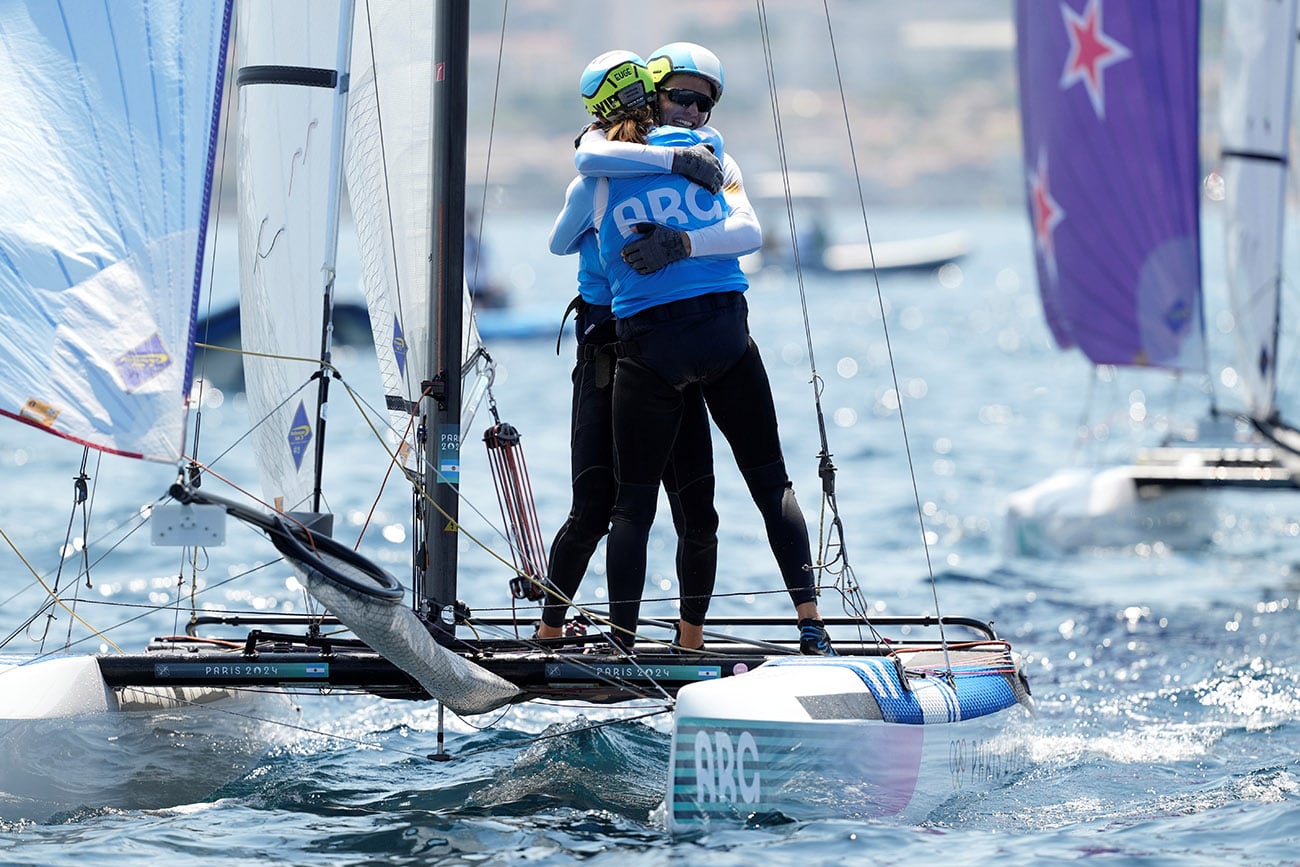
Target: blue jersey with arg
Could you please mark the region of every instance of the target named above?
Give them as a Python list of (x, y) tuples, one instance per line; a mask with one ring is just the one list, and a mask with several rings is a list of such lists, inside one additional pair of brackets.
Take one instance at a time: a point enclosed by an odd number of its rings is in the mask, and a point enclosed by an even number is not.
[[(724, 197), (712, 193), (676, 174), (651, 174), (618, 178), (600, 178), (596, 185), (593, 222), (597, 229), (600, 258), (609, 281), (614, 315), (624, 318), (661, 304), (714, 292), (743, 291), (749, 287), (737, 258), (685, 258), (646, 275), (639, 274), (620, 257), (624, 247), (639, 236), (634, 227), (642, 223), (655, 223), (684, 231), (710, 226), (725, 220), (731, 210)], [(650, 132), (646, 144), (673, 147), (689, 146), (703, 141), (712, 146), (719, 159), (723, 158), (722, 138), (710, 129), (708, 133), (663, 125)]]

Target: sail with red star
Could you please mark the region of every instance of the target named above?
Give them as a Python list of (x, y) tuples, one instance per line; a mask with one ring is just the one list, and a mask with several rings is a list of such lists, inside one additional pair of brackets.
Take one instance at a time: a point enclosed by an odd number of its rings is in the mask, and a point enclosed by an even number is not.
[(1044, 312), (1054, 338), (1062, 348), (1077, 347), (1095, 363), (1201, 370), (1205, 365), (1201, 288), (1198, 62), (1199, 4), (1182, 0), (1135, 2), (1112, 0), (1017, 0), (1018, 65), (1027, 199)]

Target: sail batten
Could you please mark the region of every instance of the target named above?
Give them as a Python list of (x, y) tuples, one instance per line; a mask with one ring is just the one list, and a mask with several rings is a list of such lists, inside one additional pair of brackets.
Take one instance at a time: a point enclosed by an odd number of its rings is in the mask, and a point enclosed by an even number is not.
[(263, 65), (259, 66), (246, 66), (239, 69), (236, 85), (241, 86), (256, 84), (285, 84), (332, 89), (336, 87), (338, 79), (338, 71), (329, 68), (277, 65)]
[(1221, 157), (1248, 160), (1256, 160), (1275, 163), (1283, 165), (1287, 165), (1289, 161), (1286, 154), (1272, 153), (1224, 148), (1221, 152)]

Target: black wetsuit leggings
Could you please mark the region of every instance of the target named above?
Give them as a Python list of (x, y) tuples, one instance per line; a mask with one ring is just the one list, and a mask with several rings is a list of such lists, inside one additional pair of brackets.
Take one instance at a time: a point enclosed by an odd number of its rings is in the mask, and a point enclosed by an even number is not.
[[(613, 345), (616, 339), (611, 320), (592, 331), (578, 348), (574, 370), (571, 429), (572, 505), (568, 517), (553, 540), (549, 560), (549, 582), (557, 595), (548, 594), (541, 620), (551, 628), (563, 625), (568, 605), (579, 587), (598, 542), (608, 533), (616, 492), (613, 464), (612, 405)], [(676, 559), (681, 601), (680, 617), (690, 623), (704, 625), (716, 575), (718, 515), (714, 507), (713, 453), (708, 417), (699, 388), (691, 388), (683, 398), (683, 420), (662, 480), (667, 493), (678, 538)]]
[(790, 597), (796, 605), (816, 600), (807, 527), (786, 472), (769, 382), (758, 349), (748, 335), (746, 301), (740, 292), (718, 292), (664, 304), (618, 321), (617, 330), (627, 355), (618, 361), (613, 400), (615, 472), (619, 484), (607, 548), (611, 620), (621, 629), (635, 630), (645, 581), (647, 543), (656, 508), (657, 489), (686, 411), (685, 395), (698, 383), (715, 423), (727, 439), (751, 495), (762, 516), (768, 539)]

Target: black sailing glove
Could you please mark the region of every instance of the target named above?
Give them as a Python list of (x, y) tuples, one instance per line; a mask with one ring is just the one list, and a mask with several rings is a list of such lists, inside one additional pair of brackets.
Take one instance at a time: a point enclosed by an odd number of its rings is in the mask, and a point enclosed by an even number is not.
[(671, 263), (688, 257), (685, 232), (652, 223), (638, 223), (634, 229), (643, 236), (627, 244), (622, 251), (622, 259), (639, 273), (645, 275), (656, 271)]
[(673, 174), (677, 174), (703, 187), (711, 194), (717, 194), (723, 187), (723, 170), (711, 146), (703, 143), (698, 143), (689, 147), (675, 148), (671, 169)]

